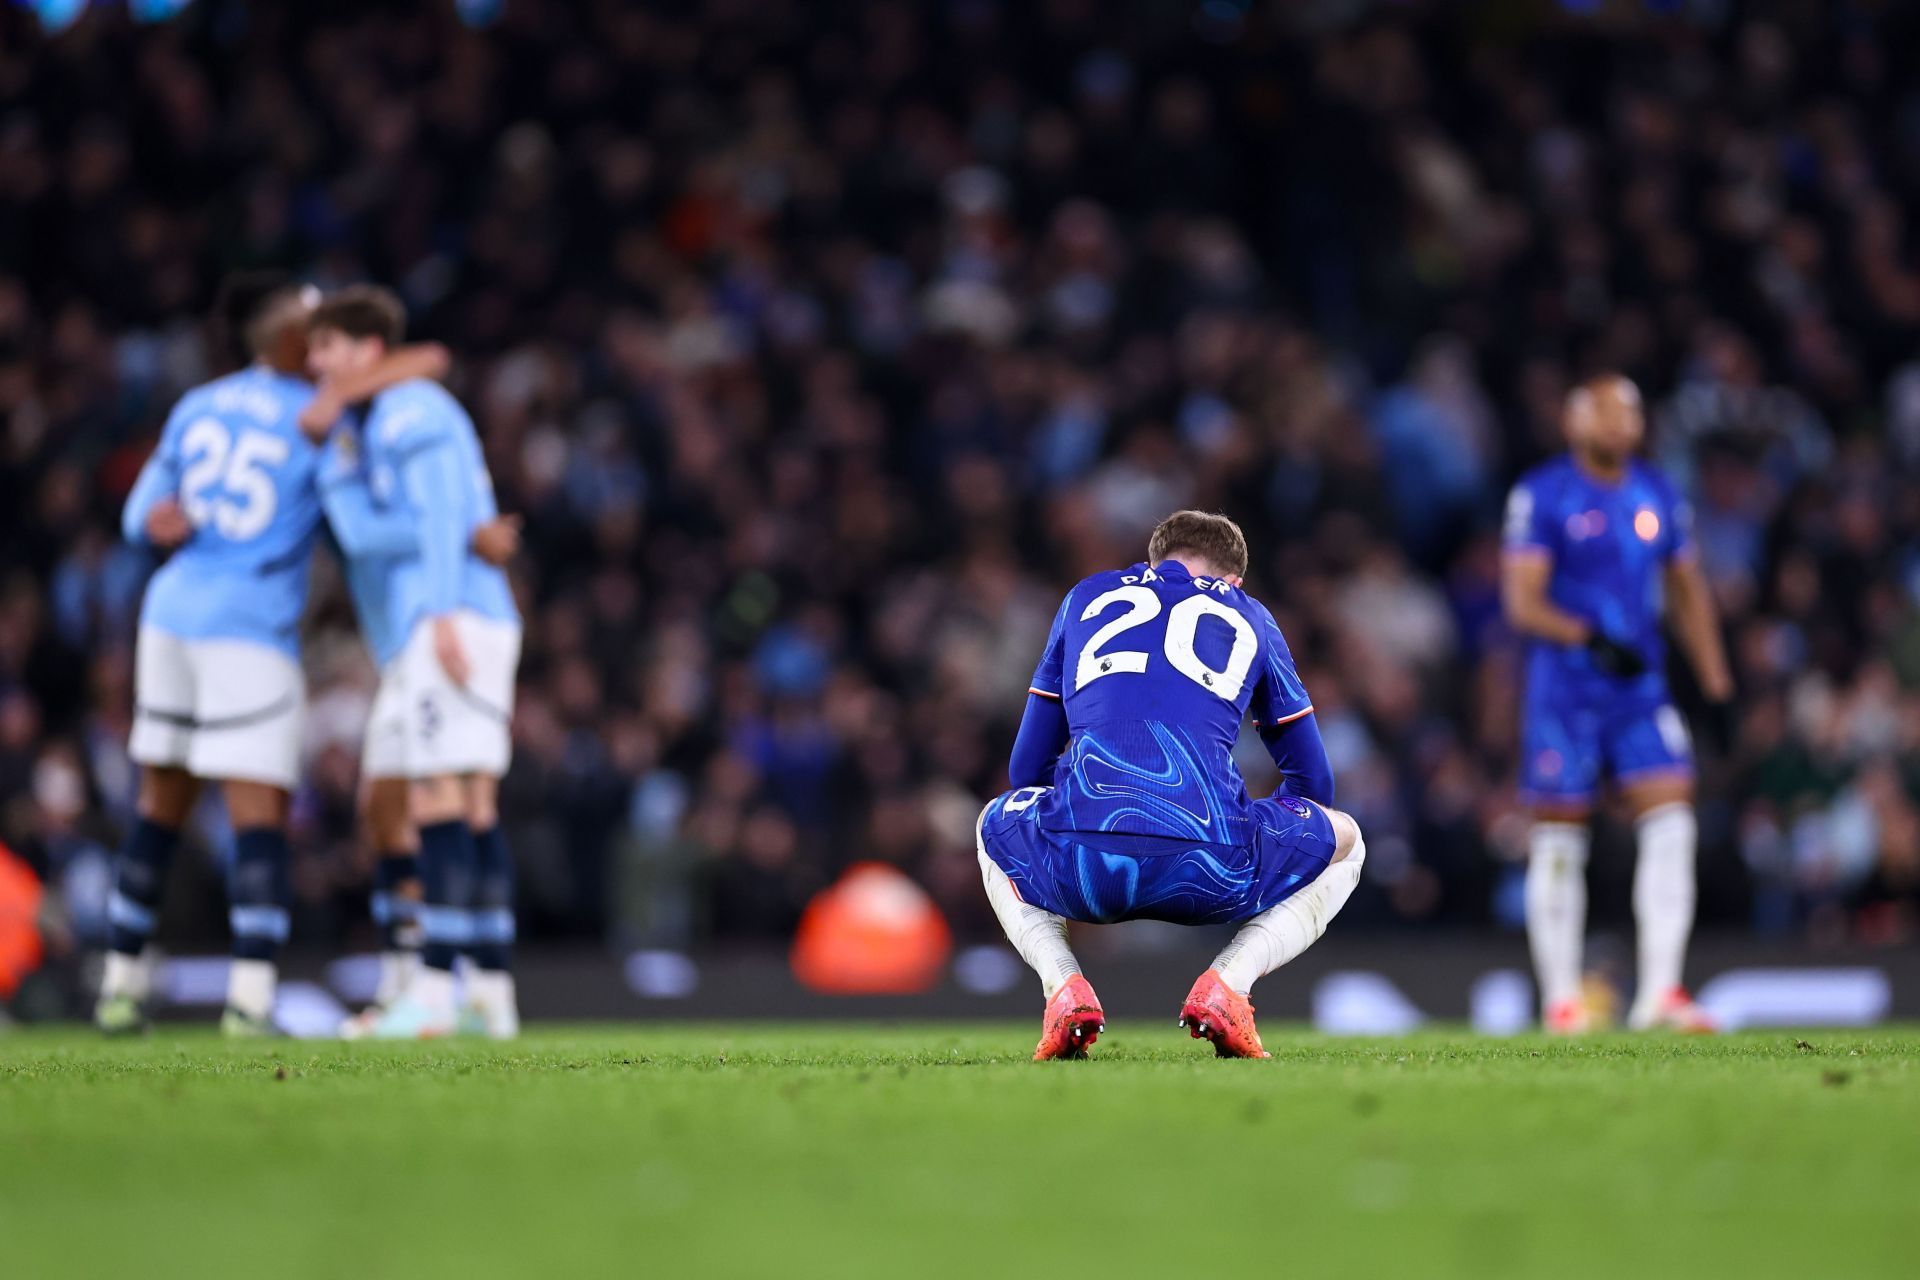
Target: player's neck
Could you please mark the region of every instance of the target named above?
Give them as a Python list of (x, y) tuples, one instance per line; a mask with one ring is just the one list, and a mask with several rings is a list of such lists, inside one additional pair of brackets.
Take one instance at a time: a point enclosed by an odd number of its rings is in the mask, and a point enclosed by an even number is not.
[(1164, 570), (1170, 566), (1178, 569), (1193, 578), (1216, 577), (1220, 575), (1214, 573), (1204, 561), (1192, 560), (1174, 556), (1170, 556), (1152, 566), (1156, 571)]
[(1614, 461), (1603, 460), (1587, 453), (1575, 451), (1572, 456), (1576, 466), (1589, 477), (1606, 485), (1613, 486), (1622, 483), (1627, 475), (1630, 459), (1624, 457)]

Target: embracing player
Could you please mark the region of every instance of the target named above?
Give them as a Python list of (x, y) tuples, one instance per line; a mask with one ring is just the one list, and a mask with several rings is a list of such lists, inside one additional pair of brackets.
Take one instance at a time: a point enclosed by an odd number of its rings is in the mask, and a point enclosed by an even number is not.
[(1610, 777), (1636, 816), (1638, 852), (1633, 894), (1638, 941), (1638, 971), (1630, 1027), (1711, 1031), (1710, 1021), (1682, 987), (1684, 957), (1694, 915), (1696, 830), (1691, 743), (1686, 725), (1671, 703), (1664, 673), (1663, 613), (1671, 612), (1679, 640), (1710, 703), (1725, 706), (1734, 691), (1705, 579), (1695, 561), (1689, 510), (1657, 469), (1635, 457), (1645, 431), (1640, 395), (1631, 380), (1612, 374), (1592, 378), (1571, 392), (1564, 415), (1569, 453), (1523, 476), (1510, 495), (1505, 524), (1501, 595), (1509, 624), (1528, 640), (1521, 747), (1522, 790), (1533, 817), (1525, 897), (1528, 929), (1547, 1030), (1562, 1034), (1587, 1031), (1591, 1019), (1581, 995), (1589, 822), (1602, 773)]
[[(156, 927), (160, 899), (179, 837), (205, 781), (220, 784), (235, 837), (229, 889), (233, 945), (223, 1030), (240, 1035), (269, 1033), (276, 982), (275, 959), (288, 931), (288, 806), (297, 775), (304, 692), (298, 632), (321, 509), (315, 483), (317, 450), (300, 435), (295, 418), (312, 396), (305, 372), (307, 316), (318, 294), (288, 277), (266, 272), (229, 280), (220, 307), (230, 334), (243, 336), (249, 367), (191, 390), (177, 404), (125, 504), (123, 527), (128, 540), (173, 553), (146, 589), (136, 647), (135, 716), (129, 754), (141, 767), (136, 821), (117, 862), (110, 912), (111, 940), (95, 1021), (109, 1033), (142, 1029), (149, 978), (143, 952)], [(349, 391), (360, 396), (407, 376), (438, 374), (445, 353), (423, 348), (362, 369)]]
[[(348, 574), (365, 636), (382, 672), (362, 759), (372, 834), (383, 859), (382, 884), (398, 886), (417, 847), (424, 967), (370, 1020), (347, 1030), (387, 1038), (432, 1037), (463, 1029), (455, 1005), (454, 962), (462, 950), (473, 958), (469, 1028), (502, 1039), (518, 1033), (518, 1014), (508, 958), (514, 937), (511, 861), (498, 819), (497, 789), (510, 757), (509, 729), (521, 635), (519, 616), (506, 575), (475, 548), (476, 534), (499, 519), (490, 478), (471, 417), (442, 386), (417, 379), (376, 396), (362, 426), (348, 421), (334, 430), (321, 491), (330, 521), (348, 553)], [(376, 366), (400, 337), (405, 315), (397, 296), (362, 285), (332, 294), (315, 310), (310, 324), (311, 367), (329, 386)]]
[[(1047, 1002), (1036, 1060), (1083, 1056), (1105, 1025), (1104, 1015), (1068, 944), (1067, 921), (1104, 923), (1143, 918), (1190, 924), (1242, 923), (1241, 929), (1189, 992), (1179, 1019), (1193, 1037), (1209, 1039), (1221, 1057), (1264, 1057), (1248, 995), (1254, 981), (1296, 957), (1318, 939), (1358, 882), (1366, 849), (1352, 817), (1332, 809), (1333, 781), (1308, 696), (1270, 611), (1239, 588), (1249, 557), (1242, 530), (1225, 516), (1181, 510), (1153, 530), (1146, 562), (1087, 578), (1064, 598), (1035, 673), (1010, 764), (1012, 790), (988, 803), (978, 822), (979, 855), (988, 898), (1011, 943), (1041, 978)], [(1248, 712), (1284, 778), (1270, 799), (1251, 801), (1231, 753)]]

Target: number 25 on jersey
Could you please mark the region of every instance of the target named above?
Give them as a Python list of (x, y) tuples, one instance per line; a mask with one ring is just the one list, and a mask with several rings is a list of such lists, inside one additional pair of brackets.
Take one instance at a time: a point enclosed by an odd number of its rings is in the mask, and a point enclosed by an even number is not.
[(271, 524), (277, 505), (276, 489), (270, 471), (286, 461), (291, 451), (288, 440), (267, 432), (242, 429), (237, 436), (219, 419), (208, 417), (195, 420), (186, 429), (181, 440), (181, 452), (187, 463), (181, 477), (180, 492), (182, 510), (197, 529), (211, 525), (229, 541), (247, 541), (261, 534)]

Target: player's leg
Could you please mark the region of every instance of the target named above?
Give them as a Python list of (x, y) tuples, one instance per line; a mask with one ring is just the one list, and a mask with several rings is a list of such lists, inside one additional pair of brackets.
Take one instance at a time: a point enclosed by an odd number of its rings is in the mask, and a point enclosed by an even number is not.
[[(405, 774), (412, 779), (408, 806), (418, 841), (422, 902), (420, 915), (422, 941), (421, 964), (406, 995), (381, 1014), (371, 1034), (384, 1038), (417, 1038), (450, 1034), (457, 1029), (455, 962), (470, 944), (476, 853), (468, 816), (468, 778), (477, 766), (473, 758), (473, 690), (455, 686), (441, 666), (433, 646), (431, 626), (418, 624), (382, 684), (398, 722), (397, 742)], [(470, 660), (475, 658), (475, 637), (462, 625)]]
[(157, 925), (161, 897), (184, 824), (198, 798), (200, 783), (181, 767), (149, 764), (141, 772), (134, 824), (116, 860), (114, 888), (109, 903), (110, 937), (95, 1018), (101, 1029), (113, 1035), (145, 1028), (145, 1005), (150, 993), (151, 973), (146, 952)]
[(286, 828), (291, 797), (285, 788), (253, 780), (227, 780), (221, 784), (234, 833), (234, 856), (229, 881), (229, 911), (232, 936), (224, 1031), (237, 1035), (267, 1034), (272, 1032), (272, 1011), (277, 988), (277, 959), (290, 931), (291, 857)]
[(1316, 942), (1351, 895), (1365, 866), (1365, 843), (1357, 823), (1347, 814), (1286, 797), (1260, 802), (1262, 840), (1256, 901), (1264, 903), (1283, 896), (1245, 921), (1208, 970), (1195, 983), (1183, 1005), (1180, 1022), (1196, 1038), (1210, 1039), (1220, 1057), (1269, 1057), (1261, 1045), (1248, 996), (1255, 981), (1299, 956)]
[(420, 917), (422, 893), (419, 866), (419, 846), (410, 811), (410, 781), (387, 771), (370, 775), (364, 794), (363, 821), (376, 856), (371, 911), (381, 934), (380, 974), (372, 1005), (343, 1030), (350, 1036), (368, 1033), (381, 1012), (403, 996), (419, 968), (422, 941)]
[(1047, 897), (1044, 863), (1058, 855), (1036, 823), (1025, 818), (1041, 789), (1030, 788), (1001, 795), (984, 808), (976, 825), (977, 852), (988, 900), (1011, 945), (1040, 978), (1046, 1002), (1042, 1035), (1034, 1054), (1035, 1060), (1083, 1056), (1105, 1028), (1104, 1014), (1069, 945), (1066, 916), (1023, 897), (1007, 869), (1018, 875), (1032, 897)]
[(369, 715), (361, 763), (361, 775), (364, 780), (363, 819), (376, 859), (372, 909), (382, 937), (381, 971), (372, 1005), (344, 1023), (340, 1033), (350, 1039), (371, 1035), (385, 1012), (403, 997), (420, 970), (422, 891), (418, 837), (412, 818), (407, 753), (407, 698), (402, 664), (396, 660), (384, 671)]
[(1692, 1001), (1683, 984), (1684, 960), (1695, 914), (1697, 825), (1694, 810), (1691, 744), (1678, 712), (1668, 705), (1652, 713), (1632, 715), (1617, 727), (1608, 746), (1625, 801), (1635, 815), (1637, 854), (1633, 893), (1637, 941), (1636, 995), (1629, 1013), (1629, 1026), (1639, 1031), (1658, 1027), (1691, 1032), (1713, 1031), (1711, 1019)]
[(1523, 716), (1521, 774), (1522, 795), (1531, 813), (1524, 898), (1528, 939), (1539, 989), (1544, 1027), (1552, 1033), (1571, 1034), (1586, 1031), (1590, 1023), (1582, 993), (1583, 952), (1587, 910), (1587, 869), (1593, 796), (1599, 773), (1598, 724), (1591, 715), (1551, 705), (1530, 695)]
[(136, 638), (135, 721), (129, 744), (129, 756), (142, 767), (134, 822), (115, 863), (115, 887), (109, 904), (110, 938), (95, 1017), (97, 1025), (111, 1034), (144, 1029), (144, 1007), (150, 989), (149, 943), (156, 929), (160, 900), (180, 836), (199, 794), (199, 782), (187, 771), (195, 725), (194, 672), (185, 640), (145, 626)]
[(470, 953), (473, 962), (471, 1006), (478, 1018), (474, 1029), (494, 1039), (511, 1039), (519, 1033), (517, 999), (511, 969), (511, 950), (516, 936), (513, 863), (498, 813), (498, 778), (478, 773), (467, 780), (468, 800), (467, 820), (475, 848), (475, 866)]
[(455, 962), (470, 940), (474, 855), (472, 836), (467, 824), (465, 785), (458, 775), (439, 775), (415, 780), (410, 787), (410, 812), (419, 840), (419, 866), (422, 889), (420, 916), (422, 940), (421, 965), (406, 994), (382, 1014), (373, 1034), (387, 1038), (416, 1038), (450, 1034), (456, 1029)]
[(514, 910), (514, 867), (498, 810), (499, 783), (509, 767), (511, 754), (510, 725), (521, 639), (518, 623), (464, 612), (456, 618), (472, 667), (468, 683), (450, 703), (451, 738), (459, 751), (449, 762), (466, 772), (467, 820), (475, 850), (470, 955), (472, 962), (469, 1008), (473, 1016), (469, 1028), (497, 1039), (518, 1035), (517, 995), (509, 963), (517, 931)]
[(224, 1031), (237, 1035), (271, 1034), (278, 954), (288, 937), (291, 873), (287, 826), (290, 795), (298, 780), (300, 733), (304, 709), (304, 679), (293, 656), (262, 644), (220, 640), (192, 642), (189, 649), (195, 674), (196, 725), (188, 766), (195, 777), (220, 781), (234, 835), (234, 858), (229, 879), (229, 906), (233, 940)]

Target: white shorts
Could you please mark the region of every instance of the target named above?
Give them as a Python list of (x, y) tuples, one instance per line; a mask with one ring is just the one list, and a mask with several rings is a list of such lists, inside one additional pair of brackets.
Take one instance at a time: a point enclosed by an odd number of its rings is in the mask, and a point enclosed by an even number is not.
[(301, 733), (305, 707), (304, 679), (298, 663), (280, 650), (259, 643), (227, 639), (190, 640), (152, 627), (141, 627), (136, 644), (135, 719), (129, 745), (130, 757), (140, 765), (181, 767), (200, 779), (255, 781), (292, 790), (298, 781)]
[(417, 623), (403, 649), (383, 673), (369, 719), (361, 771), (368, 778), (422, 778), (471, 773), (502, 776), (511, 761), (510, 727), (521, 638), (519, 623), (490, 619), (467, 610), (453, 615), (471, 670), (466, 686), (456, 686), (444, 671), (434, 650), (431, 621)]

